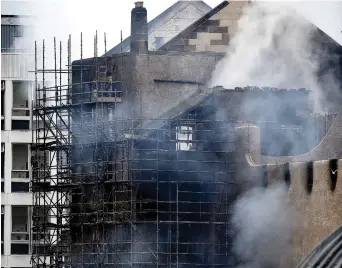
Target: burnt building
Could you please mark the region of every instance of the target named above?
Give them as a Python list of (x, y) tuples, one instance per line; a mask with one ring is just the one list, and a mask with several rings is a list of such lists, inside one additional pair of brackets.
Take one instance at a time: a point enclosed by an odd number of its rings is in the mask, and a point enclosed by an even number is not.
[[(50, 182), (36, 188), (36, 206), (44, 203), (45, 211), (53, 215), (36, 223), (36, 232), (43, 234), (48, 233), (51, 241), (35, 246), (34, 258), (36, 265), (87, 267), (177, 267), (181, 265), (185, 267), (234, 267), (239, 263), (232, 250), (231, 207), (237, 195), (235, 157), (235, 127), (257, 125), (261, 128), (262, 152), (267, 155), (289, 155), (302, 153), (319, 143), (322, 134), (317, 129), (318, 119), (313, 117), (309, 89), (286, 89), (266, 87), (244, 87), (227, 89), (221, 86), (209, 87), (208, 83), (217, 64), (225, 56), (224, 47), (229, 45), (229, 33), (234, 27), (221, 25), (231, 20), (230, 15), (238, 20), (244, 6), (239, 2), (233, 2), (237, 13), (231, 13), (228, 2), (224, 1), (188, 27), (156, 51), (149, 51), (147, 11), (141, 2), (137, 2), (131, 13), (131, 25), (130, 52), (78, 60), (69, 65), (70, 82), (67, 88), (57, 87), (61, 89), (52, 97), (44, 95), (45, 88), (40, 89), (42, 97), (38, 99), (37, 114), (49, 123), (50, 132), (37, 137), (36, 153), (43, 152), (44, 158), (55, 154), (55, 164), (45, 164), (36, 168), (42, 175), (34, 177), (33, 185), (38, 185), (40, 181), (50, 178)], [(211, 44), (203, 47), (200, 42), (202, 37)], [(49, 98), (56, 101), (57, 105), (49, 106)], [(50, 116), (57, 115), (57, 124)], [(56, 192), (57, 199), (50, 198)]]

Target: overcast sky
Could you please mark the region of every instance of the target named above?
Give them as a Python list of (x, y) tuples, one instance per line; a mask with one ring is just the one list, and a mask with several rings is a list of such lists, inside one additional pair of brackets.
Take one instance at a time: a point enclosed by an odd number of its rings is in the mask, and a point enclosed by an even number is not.
[[(130, 35), (130, 13), (134, 5), (135, 0), (98, 0), (94, 1), (86, 0), (30, 0), (38, 2), (36, 13), (38, 18), (36, 39), (40, 40), (44, 38), (51, 44), (54, 36), (65, 43), (69, 33), (72, 34), (73, 42), (73, 48), (79, 45), (79, 41), (80, 31), (84, 34), (86, 56), (91, 57), (93, 46), (92, 42), (94, 33), (97, 29), (100, 38), (99, 42), (103, 44), (103, 36), (105, 31), (107, 34), (107, 48), (109, 49), (117, 44), (120, 40), (120, 30), (122, 30), (124, 39)], [(286, 1), (286, 5), (295, 6), (296, 10), (309, 20), (313, 22), (319, 27), (341, 44), (342, 44), (342, 1)], [(150, 21), (170, 6), (176, 2), (175, 0), (145, 0), (143, 5), (147, 8), (148, 14), (148, 21)], [(221, 0), (204, 0), (209, 6), (214, 7), (223, 1)], [(73, 58), (77, 57), (77, 55), (73, 55)], [(103, 51), (98, 54), (103, 54)]]

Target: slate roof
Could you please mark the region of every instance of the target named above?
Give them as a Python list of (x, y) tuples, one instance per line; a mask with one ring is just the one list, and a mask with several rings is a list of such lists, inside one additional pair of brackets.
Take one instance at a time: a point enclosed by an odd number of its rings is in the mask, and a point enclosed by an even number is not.
[(187, 36), (192, 32), (199, 26), (217, 13), (224, 8), (229, 4), (228, 1), (223, 1), (218, 5), (203, 16), (190, 25), (185, 29), (177, 35), (163, 45), (157, 50), (165, 51), (174, 44), (182, 38)]
[[(195, 7), (203, 14), (207, 13), (212, 8), (203, 1), (199, 1), (195, 0), (197, 1), (178, 1), (149, 22), (148, 23), (148, 35), (152, 32), (157, 28), (163, 24), (163, 22), (167, 21), (172, 18), (175, 14), (185, 8), (190, 4)], [(113, 48), (108, 51), (105, 55), (106, 56), (110, 56), (114, 54), (118, 54), (121, 53), (121, 44), (119, 43)], [(129, 51), (130, 47), (130, 40), (131, 40), (130, 36), (127, 38), (122, 42), (123, 52), (125, 52)]]

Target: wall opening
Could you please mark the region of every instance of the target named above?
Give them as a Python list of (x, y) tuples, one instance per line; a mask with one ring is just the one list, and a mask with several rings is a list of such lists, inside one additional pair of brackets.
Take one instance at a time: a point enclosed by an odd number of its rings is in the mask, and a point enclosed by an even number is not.
[(262, 186), (265, 188), (269, 187), (268, 186), (268, 172), (267, 165), (263, 165), (262, 168)]
[(311, 194), (313, 186), (313, 163), (312, 161), (307, 163), (307, 174), (306, 189), (308, 194)]
[(290, 165), (288, 162), (284, 164), (284, 181), (287, 187), (289, 188), (291, 184), (291, 176), (290, 169)]

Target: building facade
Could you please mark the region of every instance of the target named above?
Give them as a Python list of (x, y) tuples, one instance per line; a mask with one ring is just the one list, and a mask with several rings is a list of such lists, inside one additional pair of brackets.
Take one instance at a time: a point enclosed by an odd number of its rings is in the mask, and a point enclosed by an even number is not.
[[(208, 84), (218, 62), (223, 58), (242, 12), (244, 3), (240, 1), (229, 3), (225, 1), (211, 10), (155, 51), (150, 51), (147, 17), (147, 11), (141, 2), (137, 2), (131, 13), (132, 24), (130, 44), (130, 52), (74, 61), (72, 65), (72, 80), (68, 91), (38, 101), (37, 113), (41, 113), (56, 141), (47, 139), (52, 135), (41, 136), (34, 146), (35, 152), (46, 151), (60, 156), (60, 164), (38, 166), (32, 182), (37, 185), (35, 193), (46, 198), (53, 193), (61, 198), (44, 203), (45, 210), (54, 215), (57, 225), (46, 217), (35, 224), (35, 233), (38, 238), (47, 231), (56, 233), (56, 243), (50, 242), (46, 251), (38, 251), (33, 255), (35, 267), (46, 265), (81, 267), (180, 267), (208, 266), (215, 267), (234, 267), (238, 263), (232, 249), (233, 232), (230, 225), (231, 207), (237, 194), (242, 174), (236, 171), (237, 164), (248, 166), (235, 155), (246, 155), (237, 149), (239, 136), (233, 131), (244, 126), (251, 131), (251, 123), (259, 126), (262, 133), (263, 153), (275, 155), (294, 155), (307, 151), (318, 143), (320, 138), (307, 145), (312, 127), (309, 122), (312, 116), (307, 89), (287, 89), (248, 87), (228, 89), (218, 86), (210, 88)], [(67, 118), (57, 126), (49, 123), (51, 114)], [(273, 124), (274, 132), (270, 133), (268, 125), (258, 125), (260, 120)], [(41, 184), (47, 172), (50, 176), (48, 184)], [(296, 257), (296, 263), (306, 252), (302, 251)], [(41, 96), (46, 96), (45, 88), (40, 88)], [(263, 186), (268, 187), (268, 181), (263, 179)], [(50, 105), (52, 99), (59, 105)], [(42, 203), (34, 203), (35, 208)], [(303, 238), (309, 240), (311, 234)]]
[(30, 244), (31, 236), (31, 215), (32, 195), (30, 189), (30, 145), (32, 141), (32, 134), (31, 127), (32, 123), (31, 116), (32, 75), (30, 73), (30, 59), (32, 55), (24, 45), (31, 25), (29, 14), (30, 10), (28, 3), (21, 1), (2, 1), (1, 6), (1, 124), (1, 244), (1, 267), (30, 267), (31, 248)]

